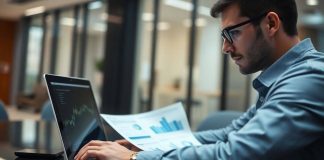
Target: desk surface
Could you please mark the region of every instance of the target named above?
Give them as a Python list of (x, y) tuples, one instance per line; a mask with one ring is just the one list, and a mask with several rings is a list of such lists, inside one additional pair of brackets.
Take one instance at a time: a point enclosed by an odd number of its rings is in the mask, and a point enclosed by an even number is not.
[(55, 123), (51, 122), (38, 121), (32, 120), (23, 120), (25, 121), (20, 121), (0, 122), (0, 159), (6, 159), (11, 160), (17, 158), (14, 154), (15, 151), (26, 148), (33, 148), (54, 149), (59, 149), (63, 150), (63, 149), (59, 134), (59, 131)]
[[(19, 121), (0, 121), (0, 160), (4, 159), (8, 160), (12, 160), (16, 158), (14, 153), (15, 151), (27, 148), (33, 148), (63, 150), (63, 145), (61, 141), (59, 130), (55, 122), (48, 122), (36, 120), (21, 120)], [(121, 139), (122, 137), (115, 131), (111, 127), (104, 123), (104, 125), (108, 140), (112, 140)]]
[(14, 106), (6, 106), (6, 108), (9, 118), (10, 121), (22, 121), (27, 119), (30, 120), (40, 120), (41, 118), (40, 114), (38, 113), (34, 113), (33, 111), (27, 110), (20, 110), (18, 109)]

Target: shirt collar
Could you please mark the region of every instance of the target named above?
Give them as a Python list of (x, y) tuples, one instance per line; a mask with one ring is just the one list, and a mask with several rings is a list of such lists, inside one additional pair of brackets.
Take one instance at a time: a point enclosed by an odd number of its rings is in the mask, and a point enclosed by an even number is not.
[(259, 88), (261, 84), (262, 85), (268, 87), (270, 87), (280, 75), (284, 72), (296, 61), (297, 61), (297, 58), (309, 50), (314, 49), (314, 47), (310, 39), (308, 38), (300, 42), (287, 51), (287, 52), (274, 63), (261, 73), (253, 82), (253, 87), (255, 88)]

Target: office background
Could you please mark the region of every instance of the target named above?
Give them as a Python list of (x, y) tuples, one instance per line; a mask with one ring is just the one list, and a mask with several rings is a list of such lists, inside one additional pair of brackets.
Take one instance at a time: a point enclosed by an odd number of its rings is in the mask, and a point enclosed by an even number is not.
[[(219, 110), (229, 110), (244, 111), (252, 104), (257, 96), (251, 86), (251, 82), (258, 73), (246, 77), (240, 74), (235, 64), (225, 55), (221, 51), (222, 40), (220, 34), (219, 20), (209, 17), (209, 9), (216, 0), (103, 0), (99, 1), (83, 0), (58, 0), (54, 1), (38, 0), (0, 0), (0, 99), (9, 107), (18, 107), (19, 101), (19, 95), (35, 95), (38, 86), (43, 83), (42, 74), (47, 73), (69, 76), (85, 77), (91, 80), (98, 105), (102, 113), (120, 114), (136, 113), (154, 109), (179, 101), (183, 102), (190, 122), (193, 128), (210, 113)], [(298, 4), (299, 16), (298, 30), (300, 38), (311, 37), (317, 50), (324, 51), (324, 19), (323, 14), (324, 2), (317, 0), (295, 0)]]

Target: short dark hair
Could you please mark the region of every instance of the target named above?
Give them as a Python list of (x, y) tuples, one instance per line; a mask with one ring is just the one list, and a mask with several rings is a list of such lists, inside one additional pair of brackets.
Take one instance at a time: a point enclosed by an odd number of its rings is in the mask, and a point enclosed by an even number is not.
[(240, 9), (240, 14), (241, 16), (245, 16), (251, 18), (266, 12), (274, 12), (278, 14), (282, 22), (284, 30), (289, 36), (293, 36), (298, 34), (297, 29), (297, 18), (298, 16), (296, 4), (295, 0), (218, 0), (214, 5), (211, 10), (211, 16), (217, 18), (221, 12), (222, 12), (229, 6), (233, 4), (238, 4), (238, 5)]

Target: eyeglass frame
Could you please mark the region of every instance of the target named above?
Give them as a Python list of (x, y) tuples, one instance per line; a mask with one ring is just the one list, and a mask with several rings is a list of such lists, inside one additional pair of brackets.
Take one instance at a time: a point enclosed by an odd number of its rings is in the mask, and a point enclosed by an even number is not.
[(266, 12), (260, 15), (249, 19), (233, 26), (230, 26), (225, 28), (221, 31), (221, 35), (223, 39), (228, 41), (231, 44), (235, 43), (234, 42), (232, 36), (233, 35), (229, 32), (234, 29), (242, 26), (252, 22), (258, 20), (262, 18), (268, 14), (268, 12)]

